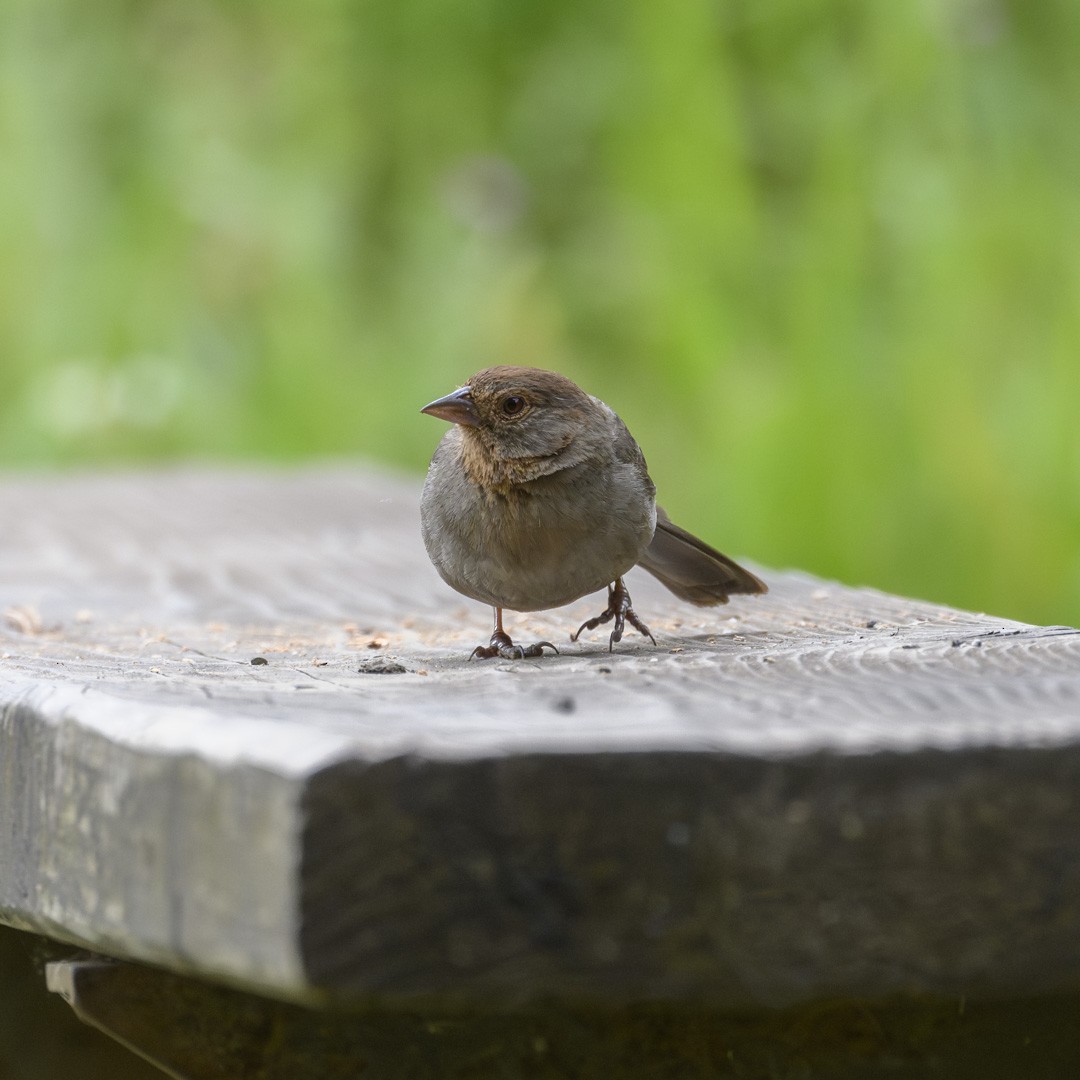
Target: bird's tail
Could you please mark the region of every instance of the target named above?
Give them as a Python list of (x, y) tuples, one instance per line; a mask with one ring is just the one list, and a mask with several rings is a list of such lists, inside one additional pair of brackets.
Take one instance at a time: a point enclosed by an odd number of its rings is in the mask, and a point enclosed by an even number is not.
[(670, 521), (666, 513), (658, 506), (656, 528), (652, 542), (638, 563), (678, 597), (699, 606), (711, 606), (726, 603), (731, 594), (761, 594), (768, 591), (764, 582), (729, 558)]

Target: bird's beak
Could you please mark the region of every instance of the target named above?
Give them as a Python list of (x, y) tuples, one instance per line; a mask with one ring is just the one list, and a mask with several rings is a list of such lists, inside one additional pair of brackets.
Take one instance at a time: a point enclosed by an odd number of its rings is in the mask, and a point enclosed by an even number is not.
[(466, 386), (430, 403), (424, 407), (420, 411), (452, 423), (469, 426), (476, 426), (480, 424), (472, 398), (470, 388)]

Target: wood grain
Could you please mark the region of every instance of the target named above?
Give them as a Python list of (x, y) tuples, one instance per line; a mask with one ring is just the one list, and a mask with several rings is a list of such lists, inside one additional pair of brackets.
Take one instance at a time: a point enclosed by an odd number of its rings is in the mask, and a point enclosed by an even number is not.
[(627, 582), (660, 647), (631, 635), (610, 655), (604, 633), (563, 648), (568, 632), (602, 606), (592, 599), (560, 611), (513, 617), (512, 634), (556, 640), (563, 654), (525, 663), (465, 660), (488, 632), (487, 612), (448, 591), (428, 564), (418, 538), (416, 481), (339, 465), (278, 473), (187, 469), (153, 474), (7, 478), (0, 483), (0, 758), (0, 919), (109, 952), (302, 1000), (352, 994), (524, 1001), (548, 994), (787, 1003), (830, 992), (1022, 993), (1071, 983), (1079, 956), (1080, 633), (1070, 628), (1032, 626), (766, 570), (771, 594), (703, 612), (679, 603), (638, 571)]

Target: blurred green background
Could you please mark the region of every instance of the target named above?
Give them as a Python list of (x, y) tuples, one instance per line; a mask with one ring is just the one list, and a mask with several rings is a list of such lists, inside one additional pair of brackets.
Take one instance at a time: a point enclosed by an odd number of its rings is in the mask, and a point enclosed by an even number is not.
[(179, 459), (286, 460), (357, 455), (421, 471), (442, 427), (416, 410), (491, 362), (523, 362), (562, 370), (617, 408), (640, 440), (671, 516), (733, 554), (1031, 621), (1080, 623), (1080, 7), (1074, 0), (733, 0), (729, 2), (436, 0), (228, 0), (0, 0), (0, 465), (10, 468)]

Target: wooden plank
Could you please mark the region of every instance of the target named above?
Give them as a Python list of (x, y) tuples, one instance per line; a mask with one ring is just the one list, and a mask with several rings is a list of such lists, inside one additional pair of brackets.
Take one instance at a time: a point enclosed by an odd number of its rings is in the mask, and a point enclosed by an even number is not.
[(946, 1077), (950, 1080), (1015, 1080), (1019, 1077), (1073, 1077), (1080, 1071), (1080, 1045), (1074, 1033), (1080, 998), (1075, 993), (1018, 1000), (962, 1001), (905, 994), (874, 1002), (838, 998), (789, 1008), (719, 1012), (699, 1002), (642, 1002), (615, 1010), (597, 1002), (543, 1002), (521, 1010), (397, 1008), (380, 1001), (349, 1010), (315, 1011), (131, 964), (84, 959), (48, 965), (48, 983), (87, 1022), (118, 1039), (179, 1080), (400, 1080), (533, 1080), (551, 1077), (602, 1077), (614, 1080), (729, 1080), (733, 1077), (811, 1077), (827, 1080)]
[(52, 949), (71, 955), (69, 947), (48, 943), (43, 939), (0, 925), (0, 1075), (6, 1080), (50, 1080), (61, 1077), (77, 1080), (161, 1080), (161, 1073), (133, 1059), (130, 1053), (99, 1032), (84, 1025), (58, 997), (48, 992), (43, 977), (43, 966)]
[[(538, 662), (466, 661), (470, 648), (487, 636), (487, 614), (439, 583), (418, 542), (416, 481), (342, 467), (280, 473), (185, 470), (155, 474), (8, 479), (0, 483), (0, 602), (9, 612), (0, 642), (0, 919), (110, 953), (310, 1002), (345, 993), (516, 1002), (551, 995), (786, 1003), (834, 992), (1028, 993), (1072, 984), (1078, 956), (1080, 806), (1080, 635), (1073, 629), (1033, 627), (787, 574), (765, 573), (773, 592), (706, 613), (680, 604), (642, 574), (630, 588), (661, 647), (630, 636), (610, 655), (603, 633)], [(514, 618), (516, 632), (560, 641), (597, 607), (588, 601), (561, 611)]]

